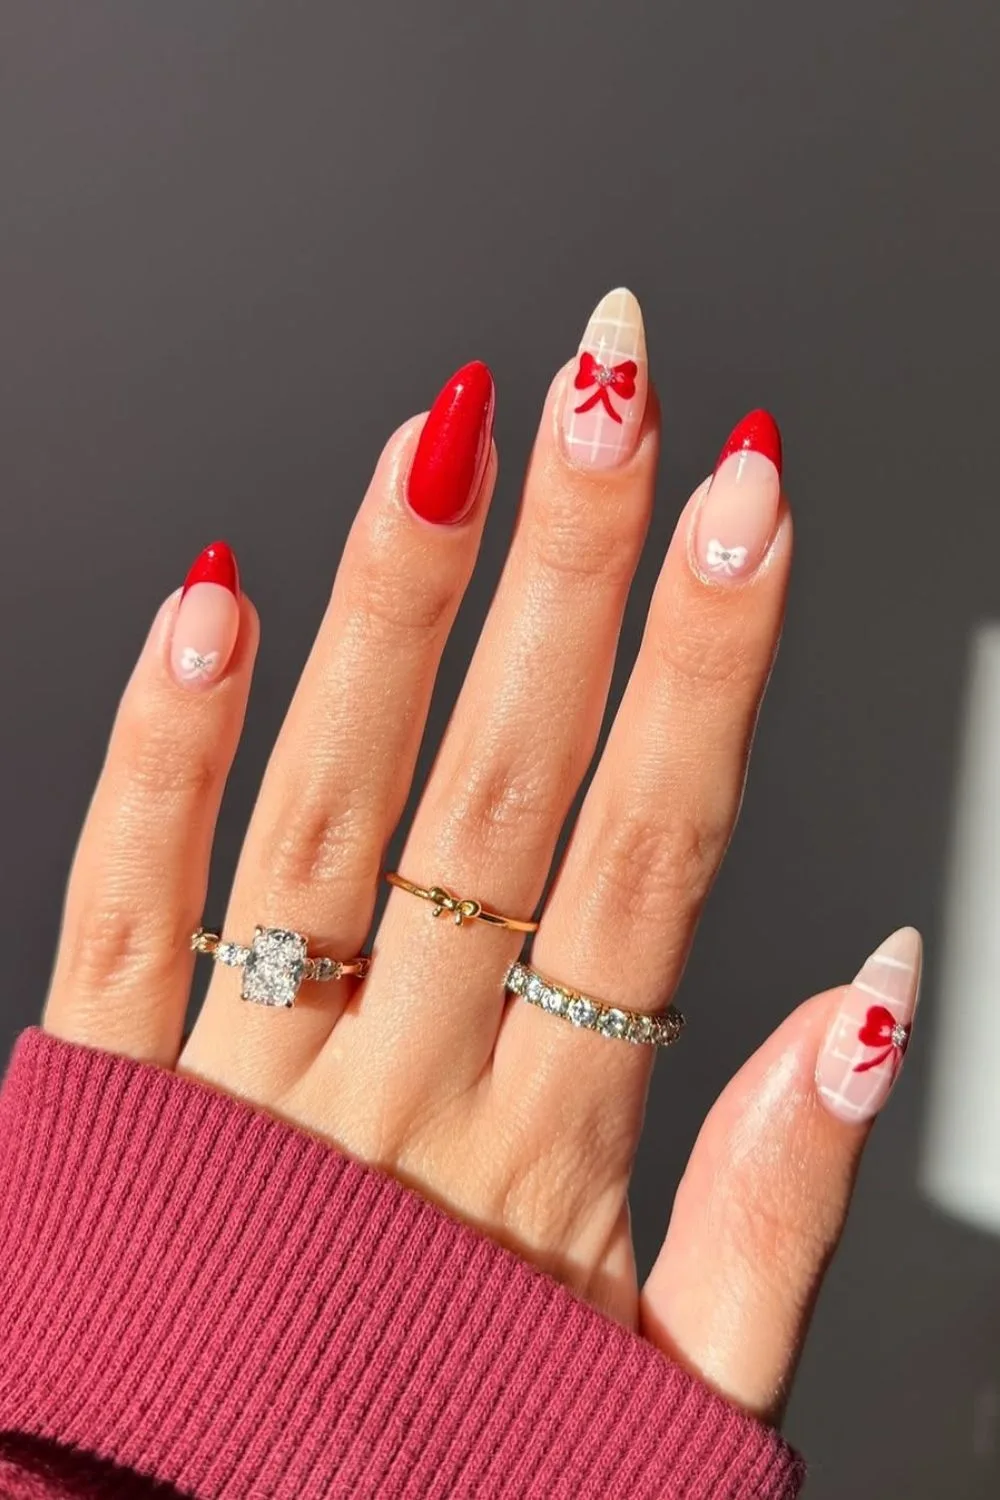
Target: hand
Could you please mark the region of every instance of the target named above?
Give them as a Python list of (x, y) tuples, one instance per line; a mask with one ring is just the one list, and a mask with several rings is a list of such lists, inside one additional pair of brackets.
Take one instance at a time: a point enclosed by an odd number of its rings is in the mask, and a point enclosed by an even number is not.
[[(304, 984), (292, 1010), (241, 1002), (239, 971), (217, 965), (200, 1016), (184, 1041), (192, 962), (188, 936), (201, 922), (215, 819), (245, 710), (259, 627), (226, 547), (216, 544), (161, 609), (125, 694), (74, 865), (45, 1026), (61, 1037), (184, 1071), (268, 1110), (396, 1176), (555, 1275), (752, 1412), (774, 1418), (784, 1399), (817, 1287), (842, 1225), (868, 1125), (896, 1077), (916, 999), (920, 939), (909, 929), (893, 936), (852, 985), (814, 998), (792, 1014), (728, 1086), (704, 1125), (678, 1193), (666, 1241), (645, 1286), (638, 1287), (626, 1196), (655, 1051), (574, 1026), (504, 992), (521, 935), (441, 915), (411, 893), (391, 891), (367, 980)], [(399, 862), (404, 876), (527, 918), (543, 893), (559, 833), (597, 745), (624, 606), (652, 505), (659, 433), (638, 304), (619, 291), (598, 306), (578, 357), (556, 377), (545, 406), (505, 572)], [(685, 506), (663, 566), (636, 665), (541, 917), (530, 960), (544, 975), (607, 1003), (652, 1013), (669, 1003), (738, 810), (753, 726), (777, 644), (791, 556), (792, 523), (780, 486), (780, 439), (771, 418), (756, 412), (736, 428), (715, 471)], [(248, 944), (257, 923), (309, 933), (312, 952), (348, 960), (366, 946), (387, 845), (407, 799), (437, 666), (471, 571), (493, 487), (492, 383), (484, 366), (468, 366), (448, 385), (428, 418), (408, 421), (387, 444), (351, 533), (326, 614), (276, 746), (249, 826), (224, 926), (225, 937)], [(683, 1044), (663, 1065), (684, 1067)]]

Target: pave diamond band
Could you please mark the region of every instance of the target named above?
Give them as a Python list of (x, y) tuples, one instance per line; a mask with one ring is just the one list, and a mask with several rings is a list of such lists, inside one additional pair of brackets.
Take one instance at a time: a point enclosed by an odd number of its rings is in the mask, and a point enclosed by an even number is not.
[(607, 1005), (546, 979), (528, 965), (517, 961), (509, 970), (506, 980), (507, 989), (532, 1004), (581, 1028), (593, 1030), (607, 1037), (635, 1043), (667, 1047), (678, 1040), (685, 1023), (683, 1015), (673, 1004), (660, 1014), (647, 1014)]
[(365, 955), (346, 962), (323, 956), (313, 957), (308, 954), (308, 940), (303, 934), (290, 930), (257, 926), (250, 946), (223, 939), (218, 931), (199, 927), (192, 935), (189, 943), (193, 950), (211, 957), (216, 963), (243, 970), (241, 999), (277, 1008), (293, 1006), (303, 981), (326, 982), (350, 976), (364, 977), (371, 962)]

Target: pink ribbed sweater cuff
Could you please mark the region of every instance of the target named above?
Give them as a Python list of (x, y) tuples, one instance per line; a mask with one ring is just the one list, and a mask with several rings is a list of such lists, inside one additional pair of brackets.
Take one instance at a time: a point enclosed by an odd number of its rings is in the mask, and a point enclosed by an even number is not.
[(802, 1481), (801, 1463), (777, 1435), (719, 1399), (634, 1334), (596, 1312), (557, 1282), (387, 1176), (227, 1096), (157, 1068), (58, 1041), (33, 1028), (18, 1040), (0, 1099), (0, 1430), (98, 1458), (205, 1500), (496, 1497), (727, 1500), (791, 1500)]

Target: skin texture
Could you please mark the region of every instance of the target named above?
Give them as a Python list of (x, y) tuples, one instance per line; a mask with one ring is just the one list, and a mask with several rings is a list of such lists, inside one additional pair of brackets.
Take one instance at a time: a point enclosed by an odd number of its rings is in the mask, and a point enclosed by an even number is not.
[[(427, 904), (394, 890), (378, 933), (370, 931), (384, 853), (408, 794), (438, 664), (474, 563), (497, 469), (492, 448), (475, 501), (457, 524), (431, 525), (408, 507), (405, 487), (424, 419), (412, 418), (388, 441), (355, 521), (320, 630), (277, 742), (247, 834), (223, 929), (244, 942), (259, 922), (310, 933), (313, 951), (348, 958), (374, 942), (370, 978), (305, 988), (291, 1011), (240, 1003), (238, 974), (219, 965), (183, 1053), (182, 1032), (194, 959), (185, 940), (201, 920), (215, 817), (243, 720), (257, 640), (256, 614), (243, 596), (236, 645), (221, 677), (193, 693), (170, 674), (170, 647), (180, 594), (163, 605), (126, 691), (71, 876), (61, 946), (43, 1024), (56, 1035), (193, 1073), (396, 1175), (554, 1274), (756, 1414), (779, 1414), (820, 1280), (843, 1223), (868, 1122), (844, 1123), (823, 1109), (812, 1080), (818, 1052), (841, 997), (835, 990), (794, 1012), (729, 1085), (705, 1123), (677, 1197), (664, 1247), (644, 1288), (637, 1283), (626, 1195), (654, 1053), (579, 1030), (505, 996), (503, 978), (522, 941), (508, 932), (431, 920)], [(631, 451), (613, 465), (580, 463), (566, 442), (566, 402), (575, 398), (576, 359), (559, 371), (546, 400), (506, 568), (399, 862), (409, 879), (447, 887), (512, 915), (529, 916), (541, 897), (563, 822), (596, 748), (625, 604), (650, 517), (659, 442), (659, 409), (650, 386)], [(532, 960), (543, 973), (613, 1003), (653, 1011), (670, 1001), (738, 811), (753, 729), (779, 636), (791, 557), (792, 521), (783, 496), (759, 566), (739, 577), (713, 578), (697, 565), (694, 534), (708, 479), (683, 511), (656, 588), (640, 653), (533, 943)]]

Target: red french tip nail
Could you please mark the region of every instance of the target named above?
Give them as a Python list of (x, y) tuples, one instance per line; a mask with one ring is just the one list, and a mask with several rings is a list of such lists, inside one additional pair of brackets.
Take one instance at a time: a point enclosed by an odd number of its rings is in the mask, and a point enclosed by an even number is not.
[(450, 379), (435, 400), (421, 432), (407, 482), (407, 498), (412, 509), (425, 520), (440, 524), (453, 524), (465, 518), (478, 495), (489, 456), (495, 404), (495, 387), (491, 372), (483, 362), (473, 361), (460, 368)]
[(766, 410), (758, 409), (745, 416), (732, 431), (718, 458), (716, 469), (720, 467), (724, 460), (736, 452), (753, 451), (761, 454), (772, 461), (780, 475), (782, 471), (782, 445), (780, 431), (774, 418)]
[(182, 596), (196, 583), (214, 583), (225, 587), (238, 599), (240, 595), (239, 574), (235, 554), (225, 541), (215, 541), (203, 550), (192, 565), (185, 579)]

